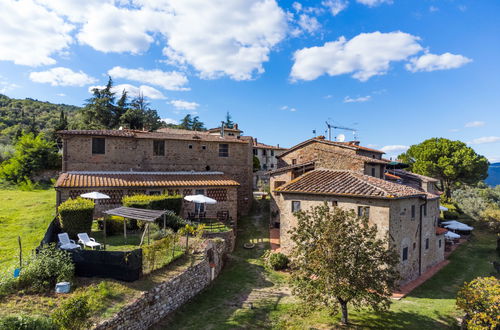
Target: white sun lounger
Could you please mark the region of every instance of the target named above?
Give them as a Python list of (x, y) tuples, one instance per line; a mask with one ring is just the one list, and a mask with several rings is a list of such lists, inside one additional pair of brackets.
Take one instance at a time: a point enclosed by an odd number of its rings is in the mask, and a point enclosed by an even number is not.
[(94, 249), (94, 247), (98, 247), (101, 248), (101, 244), (97, 242), (96, 242), (94, 238), (90, 238), (87, 233), (80, 233), (77, 235), (79, 239), (79, 243), (80, 243), (91, 248), (92, 249)]
[(81, 248), (77, 243), (76, 245), (75, 241), (70, 239), (67, 233), (61, 233), (57, 235), (60, 243), (60, 248), (66, 250), (79, 249)]

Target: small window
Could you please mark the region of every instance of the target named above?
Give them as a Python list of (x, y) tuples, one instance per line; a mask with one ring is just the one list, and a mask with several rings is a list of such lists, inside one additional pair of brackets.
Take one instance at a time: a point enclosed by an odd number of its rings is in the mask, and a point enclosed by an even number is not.
[(253, 149), (253, 153), (256, 157), (258, 154), (258, 149)]
[(429, 238), (426, 238), (425, 244), (425, 248), (426, 250), (429, 249)]
[(296, 165), (297, 164), (297, 160), (296, 159), (292, 159), (292, 165)]
[(274, 164), (271, 164), (270, 167), (273, 168), (274, 168)]
[(416, 209), (415, 205), (412, 205), (411, 208), (411, 218), (415, 218), (416, 213)]
[(206, 150), (206, 145), (202, 145), (201, 149), (202, 147), (202, 150)]
[(262, 155), (265, 156), (267, 155), (267, 152), (264, 148), (262, 151)]
[(358, 216), (361, 217), (365, 217), (369, 218), (369, 215), (370, 207), (362, 206), (358, 206)]
[(404, 247), (406, 248), (403, 248), (402, 255), (402, 261), (406, 261), (408, 258), (408, 247)]
[(189, 144), (188, 147), (189, 149), (193, 149), (193, 145), (191, 144)]
[(417, 249), (416, 248), (416, 244), (414, 241), (413, 246), (413, 250)]
[(337, 207), (338, 205), (338, 201), (332, 201), (331, 203), (333, 207)]
[(267, 164), (263, 164), (262, 168), (265, 170), (267, 170)]
[(442, 243), (441, 240), (441, 238), (438, 242), (439, 249), (440, 248), (441, 248)]
[(272, 157), (273, 155), (274, 157), (274, 150), (272, 150), (270, 152)]
[(219, 144), (219, 157), (228, 157), (229, 155), (229, 145), (227, 144)]
[(375, 177), (375, 173), (376, 171), (374, 167), (372, 167), (371, 170), (371, 176)]
[(92, 138), (92, 154), (105, 154), (105, 138)]
[(423, 215), (426, 216), (427, 216), (427, 204), (424, 204), (423, 207)]
[(153, 143), (153, 154), (156, 156), (164, 156), (165, 154), (165, 141), (161, 140), (154, 140)]
[(294, 213), (300, 211), (301, 206), (301, 202), (299, 201), (292, 201), (292, 212)]

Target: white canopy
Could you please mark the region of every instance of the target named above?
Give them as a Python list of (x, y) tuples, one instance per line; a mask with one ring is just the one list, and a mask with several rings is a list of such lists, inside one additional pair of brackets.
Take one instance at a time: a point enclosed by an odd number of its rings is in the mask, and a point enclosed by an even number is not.
[(456, 221), (452, 221), (452, 222), (446, 225), (445, 224), (445, 228), (453, 230), (466, 231), (470, 231), (474, 229), (474, 228), (463, 223)]
[(445, 238), (452, 239), (460, 238), (461, 236), (458, 234), (454, 233), (450, 231), (448, 231), (445, 235), (444, 234)]
[(189, 195), (184, 197), (185, 200), (196, 203), (205, 204), (216, 204), (217, 202), (217, 201), (213, 199), (208, 197), (201, 194), (197, 195)]
[(464, 224), (456, 220), (449, 220), (447, 221), (443, 221), (440, 223), (444, 225), (457, 224)]
[(448, 211), (448, 208), (445, 207), (440, 205), (439, 208), (440, 211)]
[(92, 192), (88, 193), (85, 193), (80, 195), (81, 197), (95, 200), (106, 199), (110, 199), (110, 196), (107, 195), (99, 192)]

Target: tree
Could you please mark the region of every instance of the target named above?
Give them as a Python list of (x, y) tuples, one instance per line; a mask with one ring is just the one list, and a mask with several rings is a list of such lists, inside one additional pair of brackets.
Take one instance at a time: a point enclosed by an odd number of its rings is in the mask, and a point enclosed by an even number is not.
[(113, 82), (110, 76), (106, 87), (102, 89), (96, 88), (92, 89), (93, 96), (87, 100), (87, 102), (83, 110), (83, 114), (84, 124), (87, 129), (97, 128), (98, 129), (114, 129), (118, 121), (116, 117), (115, 94), (112, 90), (113, 86)]
[(226, 128), (230, 128), (230, 129), (234, 128), (234, 122), (232, 121), (232, 117), (229, 112), (227, 112), (226, 117), (225, 123), (224, 124)]
[(457, 306), (465, 312), (464, 322), (468, 330), (469, 329), (497, 329), (500, 325), (500, 320), (498, 317), (500, 314), (500, 306), (499, 302), (500, 292), (500, 280), (494, 277), (479, 277), (468, 283), (465, 283), (458, 293), (456, 302)]
[(357, 308), (367, 305), (377, 310), (387, 309), (390, 303), (390, 296), (399, 276), (396, 267), (398, 260), (398, 256), (389, 246), (389, 241), (385, 239), (377, 239), (377, 226), (369, 226), (367, 217), (357, 217), (352, 209), (348, 211), (336, 207), (332, 209), (325, 203), (309, 210), (296, 212), (297, 226), (290, 231), (291, 238), (295, 245), (291, 254), (292, 270), (291, 281), (294, 294), (298, 295), (305, 303), (312, 307), (325, 306), (331, 310), (332, 314), (337, 312), (339, 304), (342, 312), (342, 322), (348, 325), (348, 302)]
[(500, 254), (500, 208), (498, 204), (490, 204), (481, 214), (482, 219), (487, 223), (489, 227), (492, 231), (494, 233), (497, 235), (497, 250)]
[(453, 188), (462, 184), (475, 184), (486, 178), (489, 164), (488, 160), (485, 157), (478, 154), (464, 143), (460, 141), (453, 141), (443, 138), (431, 138), (417, 145), (413, 145), (404, 153), (399, 156), (400, 161), (410, 164), (410, 170), (415, 173), (434, 177), (440, 180), (441, 189), (444, 191), (446, 198), (450, 197)]
[(260, 161), (258, 157), (254, 155), (253, 158), (253, 171), (255, 172), (260, 170)]
[(33, 175), (42, 170), (49, 169), (53, 169), (59, 167), (59, 158), (55, 150), (54, 142), (46, 140), (43, 134), (35, 136), (32, 132), (28, 134), (24, 135), (16, 142), (14, 156), (0, 165), (0, 177), (15, 183), (19, 183), (32, 178)]
[(204, 123), (200, 121), (198, 116), (195, 116), (192, 120), (191, 126), (191, 130), (198, 131), (202, 131), (206, 130), (204, 126)]
[(190, 114), (187, 114), (181, 121), (180, 125), (179, 123), (179, 128), (189, 130), (193, 129), (192, 128), (192, 122), (193, 122)]

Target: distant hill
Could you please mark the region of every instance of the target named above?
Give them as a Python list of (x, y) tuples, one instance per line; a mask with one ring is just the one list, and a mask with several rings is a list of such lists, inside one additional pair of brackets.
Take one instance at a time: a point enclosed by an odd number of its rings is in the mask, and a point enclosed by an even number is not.
[(0, 94), (0, 145), (11, 144), (13, 138), (18, 132), (23, 130), (50, 133), (54, 130), (55, 125), (59, 122), (60, 113), (62, 109), (70, 121), (80, 107), (62, 104), (56, 104), (36, 100), (28, 98), (24, 99), (14, 99), (4, 95)]
[(500, 185), (500, 162), (496, 163), (491, 163), (488, 172), (488, 178), (484, 181), (488, 184), (492, 186)]

